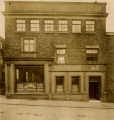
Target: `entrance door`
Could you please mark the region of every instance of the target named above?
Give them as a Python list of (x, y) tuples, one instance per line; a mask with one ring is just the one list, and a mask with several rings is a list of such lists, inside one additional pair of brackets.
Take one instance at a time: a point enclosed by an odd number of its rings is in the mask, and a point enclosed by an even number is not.
[(95, 99), (99, 100), (100, 98), (100, 77), (90, 77), (89, 84), (89, 99)]

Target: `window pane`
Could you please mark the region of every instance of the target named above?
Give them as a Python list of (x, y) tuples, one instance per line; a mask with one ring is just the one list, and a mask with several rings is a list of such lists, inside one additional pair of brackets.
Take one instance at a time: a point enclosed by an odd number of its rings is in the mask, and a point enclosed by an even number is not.
[(34, 40), (30, 40), (30, 44), (34, 44)]
[(79, 77), (72, 77), (72, 92), (79, 92)]
[(28, 44), (29, 42), (29, 40), (24, 40), (24, 44)]
[(24, 51), (29, 51), (29, 45), (24, 45)]
[(30, 51), (34, 51), (34, 45), (30, 45)]
[(56, 77), (56, 91), (59, 92), (63, 92), (64, 91), (63, 80), (64, 82), (64, 77)]

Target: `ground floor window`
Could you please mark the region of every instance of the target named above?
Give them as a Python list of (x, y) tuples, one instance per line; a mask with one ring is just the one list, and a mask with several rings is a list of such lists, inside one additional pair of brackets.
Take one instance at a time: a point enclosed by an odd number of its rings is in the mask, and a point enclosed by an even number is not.
[(16, 84), (17, 92), (44, 92), (44, 66), (17, 66), (16, 69)]
[(63, 93), (64, 91), (64, 77), (56, 77), (56, 92), (59, 93)]
[(72, 93), (76, 93), (79, 92), (79, 77), (72, 77), (72, 91), (71, 89)]

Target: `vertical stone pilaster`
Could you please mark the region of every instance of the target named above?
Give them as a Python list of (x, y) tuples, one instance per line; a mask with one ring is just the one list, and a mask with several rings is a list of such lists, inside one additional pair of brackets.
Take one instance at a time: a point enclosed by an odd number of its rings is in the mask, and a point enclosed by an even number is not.
[(86, 92), (86, 86), (87, 88), (86, 84), (87, 80), (86, 79), (86, 72), (83, 72), (83, 92)]
[(6, 64), (5, 65), (5, 81), (6, 93), (6, 97), (9, 93), (10, 95), (10, 66)]
[(44, 85), (45, 93), (49, 93), (49, 71), (48, 64), (44, 64)]
[(11, 82), (10, 86), (11, 90), (11, 94), (14, 94), (15, 88), (15, 65), (13, 64), (11, 64), (10, 69), (10, 84)]

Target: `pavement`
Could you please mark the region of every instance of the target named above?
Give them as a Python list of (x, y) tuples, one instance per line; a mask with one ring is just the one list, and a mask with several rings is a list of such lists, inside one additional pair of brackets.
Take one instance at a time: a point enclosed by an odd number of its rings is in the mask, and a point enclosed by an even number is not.
[(0, 120), (114, 120), (114, 103), (103, 103), (99, 101), (82, 102), (72, 101), (64, 101), (46, 100), (37, 100), (19, 99), (6, 99), (6, 97), (4, 96), (0, 96)]
[(39, 100), (29, 99), (31, 100), (27, 99), (6, 99), (6, 97), (1, 95), (0, 98), (0, 104), (5, 104), (20, 105), (35, 106), (43, 106), (58, 107), (69, 107), (84, 108), (100, 108), (98, 109), (102, 108), (109, 109), (114, 109), (114, 103), (103, 103), (99, 101), (93, 101), (93, 100), (88, 102), (72, 101), (65, 101), (49, 100)]

